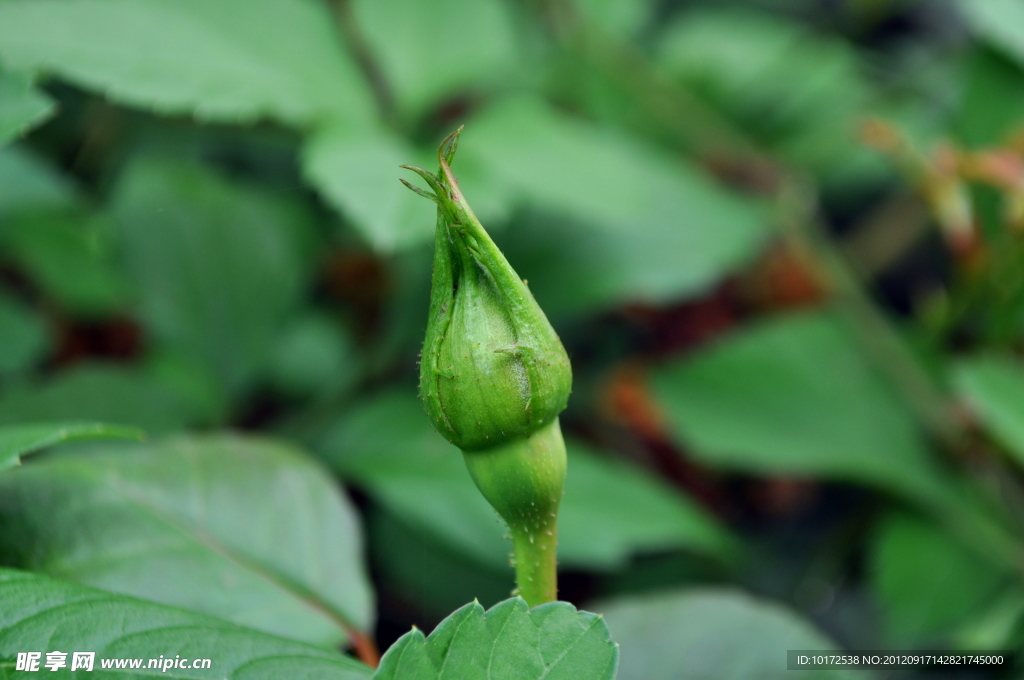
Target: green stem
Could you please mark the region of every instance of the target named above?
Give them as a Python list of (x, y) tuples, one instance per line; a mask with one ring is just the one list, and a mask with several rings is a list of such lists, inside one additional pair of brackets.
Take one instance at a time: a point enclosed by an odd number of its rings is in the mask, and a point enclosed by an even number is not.
[(516, 574), (517, 592), (531, 608), (543, 604), (557, 600), (557, 561), (556, 557), (557, 543), (557, 520), (553, 517), (548, 526), (538, 532), (512, 531), (514, 551), (514, 563)]
[(557, 600), (557, 515), (563, 492), (567, 461), (565, 447), (557, 417), (529, 436), (490, 449), (463, 452), (467, 467), (479, 490), (510, 528), (513, 543), (518, 592), (531, 607)]

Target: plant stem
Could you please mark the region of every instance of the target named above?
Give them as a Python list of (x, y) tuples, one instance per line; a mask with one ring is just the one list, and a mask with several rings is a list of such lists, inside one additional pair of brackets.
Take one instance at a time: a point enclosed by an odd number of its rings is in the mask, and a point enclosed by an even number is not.
[(783, 182), (779, 195), (781, 233), (793, 250), (802, 256), (821, 282), (831, 293), (841, 311), (850, 321), (850, 331), (929, 433), (948, 450), (962, 450), (965, 440), (965, 431), (955, 417), (951, 402), (913, 354), (903, 337), (865, 291), (862, 284), (824, 233), (815, 216), (816, 203), (814, 192), (803, 182), (791, 178)]
[(372, 638), (368, 635), (359, 631), (349, 630), (347, 632), (350, 638), (352, 644), (353, 650), (361, 661), (368, 666), (375, 669), (378, 667), (380, 660), (380, 654)]
[(518, 594), (532, 607), (557, 600), (557, 515), (563, 492), (567, 464), (565, 447), (558, 419), (556, 418), (527, 437), (483, 451), (463, 451), (466, 465), (479, 490), (509, 526), (513, 542)]
[(364, 37), (357, 27), (357, 23), (354, 19), (350, 0), (334, 0), (331, 5), (339, 31), (348, 47), (349, 52), (368, 83), (382, 119), (391, 127), (396, 127), (396, 109), (393, 95), (388, 87), (379, 64), (374, 58), (371, 50)]
[(549, 525), (542, 530), (537, 532), (513, 531), (512, 536), (514, 551), (513, 558), (516, 572), (517, 592), (531, 608), (543, 604), (557, 600), (557, 519), (552, 517)]

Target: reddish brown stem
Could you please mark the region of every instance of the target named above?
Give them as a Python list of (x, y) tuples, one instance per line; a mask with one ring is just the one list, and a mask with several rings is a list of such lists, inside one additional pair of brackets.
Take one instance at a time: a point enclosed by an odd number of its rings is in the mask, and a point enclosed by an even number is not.
[(370, 636), (359, 631), (353, 630), (348, 630), (347, 632), (350, 638), (354, 651), (359, 659), (368, 666), (375, 669), (379, 666), (380, 654), (374, 642)]

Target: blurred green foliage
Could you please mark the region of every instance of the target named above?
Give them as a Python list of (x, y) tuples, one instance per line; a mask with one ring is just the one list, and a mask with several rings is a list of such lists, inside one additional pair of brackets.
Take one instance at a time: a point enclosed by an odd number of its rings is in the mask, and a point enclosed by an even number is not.
[[(0, 0), (0, 469), (0, 560), (19, 571), (0, 572), (0, 634), (0, 678), (34, 607), (32, 597), (94, 598), (133, 626), (174, 622), (164, 644), (296, 654), (303, 663), (286, 671), (254, 651), (232, 657), (255, 677), (367, 677), (369, 671), (322, 649), (349, 641), (365, 662), (414, 625), (427, 631), (474, 597), (488, 608), (510, 594), (507, 531), (475, 490), (456, 451), (434, 432), (415, 397), (416, 357), (426, 324), (433, 208), (398, 185), (400, 163), (431, 165), (438, 139), (465, 124), (455, 169), (467, 198), (560, 333), (572, 360), (576, 387), (563, 421), (571, 457), (559, 539), (563, 599), (606, 615), (612, 638), (622, 644), (620, 678), (781, 678), (786, 648), (1021, 649), (1024, 641), (1024, 6), (1017, 0), (529, 0)], [(486, 633), (495, 621), (565, 635), (592, 620), (567, 608), (531, 616), (505, 604), (484, 616), (472, 606), (455, 615), (476, 631), (465, 653), (545, 654)], [(609, 646), (597, 628), (592, 653), (563, 672), (604, 673)], [(18, 463), (22, 455), (66, 440), (131, 435), (143, 427), (148, 443), (84, 441)], [(427, 665), (399, 673), (395, 652), (379, 677), (434, 677)], [(436, 651), (412, 635), (399, 647), (427, 660)], [(95, 644), (123, 644), (118, 631), (98, 626)]]

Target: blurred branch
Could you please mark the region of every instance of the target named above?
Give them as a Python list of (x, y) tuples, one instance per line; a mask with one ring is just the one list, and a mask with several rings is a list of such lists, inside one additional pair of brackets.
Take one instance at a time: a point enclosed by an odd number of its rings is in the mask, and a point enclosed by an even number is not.
[[(871, 359), (935, 441), (950, 453), (963, 454), (972, 447), (972, 439), (967, 424), (959, 417), (955, 402), (945, 394), (923, 367), (900, 332), (872, 300), (836, 246), (826, 235), (816, 216), (816, 202), (811, 188), (791, 177), (779, 193), (780, 227), (783, 237), (828, 289), (838, 308), (849, 321), (847, 326)], [(984, 494), (974, 476), (971, 489), (960, 489), (943, 474), (931, 479), (921, 479), (917, 501), (924, 510), (968, 545), (973, 546), (996, 566), (1010, 569), (1019, 576), (1024, 576), (1024, 549), (1018, 535), (1004, 522), (1006, 513), (991, 494)]]
[(919, 198), (910, 193), (901, 192), (882, 201), (857, 226), (848, 238), (843, 239), (840, 248), (846, 261), (859, 280), (869, 280), (892, 265), (920, 240), (929, 228), (929, 214), (926, 206)]
[(365, 38), (358, 28), (352, 9), (350, 0), (330, 0), (336, 23), (349, 51), (370, 87), (382, 119), (387, 125), (393, 128), (397, 126), (397, 115), (393, 96), (382, 70), (375, 59)]
[(571, 37), (568, 46), (600, 70), (634, 102), (640, 105), (650, 122), (654, 123), (657, 130), (671, 138), (675, 144), (713, 165), (727, 168), (738, 174), (750, 175), (752, 171), (763, 180), (758, 184), (770, 184), (778, 169), (772, 159), (761, 151), (750, 139), (739, 133), (713, 109), (688, 90), (680, 86), (658, 70), (642, 53), (631, 45), (610, 43), (607, 36), (580, 31)]
[(581, 62), (588, 72), (600, 74), (627, 101), (639, 108), (639, 120), (618, 122), (630, 126), (640, 135), (668, 142), (673, 146), (697, 156), (713, 170), (730, 181), (766, 191), (776, 187), (779, 171), (774, 160), (760, 149), (759, 145), (737, 129), (694, 93), (677, 83), (631, 43), (619, 40), (588, 24), (577, 12), (573, 4), (564, 0), (535, 0), (539, 13), (568, 60)]
[(871, 299), (832, 241), (825, 236), (816, 216), (816, 201), (811, 190), (803, 183), (788, 176), (779, 194), (780, 226), (783, 237), (796, 252), (802, 254), (811, 269), (815, 271), (831, 292), (839, 308), (851, 321), (850, 327), (861, 344), (932, 436), (945, 447), (952, 450), (962, 449), (967, 440), (964, 428), (956, 418), (952, 403), (923, 368), (900, 333)]

